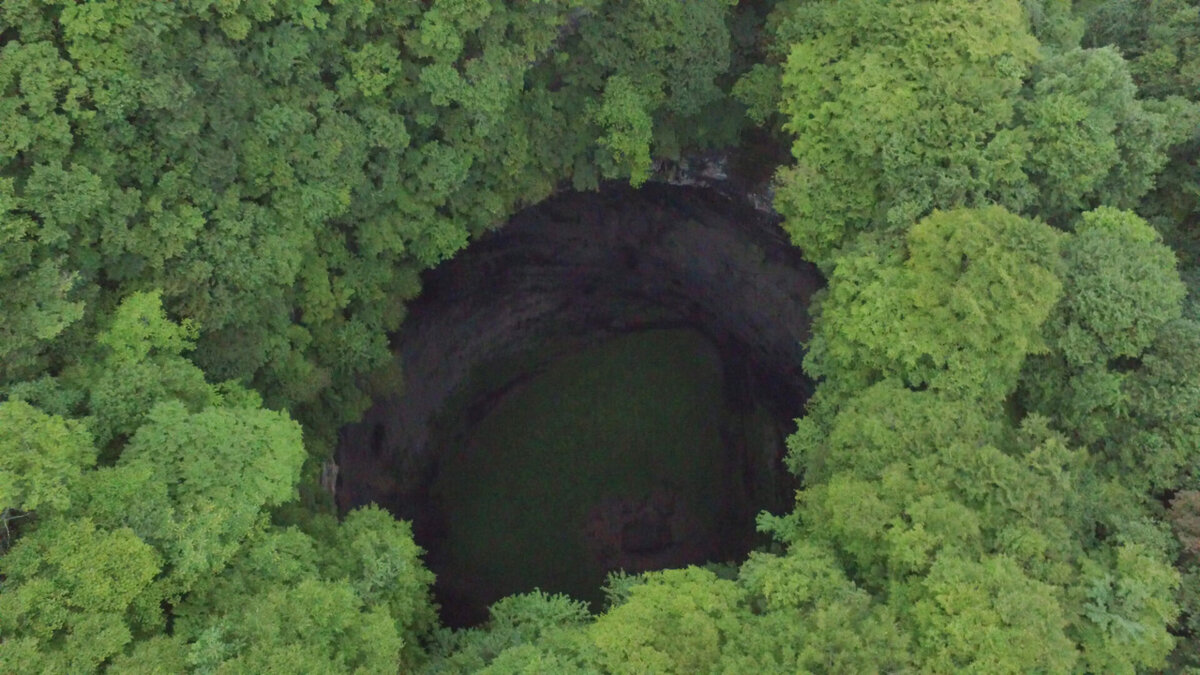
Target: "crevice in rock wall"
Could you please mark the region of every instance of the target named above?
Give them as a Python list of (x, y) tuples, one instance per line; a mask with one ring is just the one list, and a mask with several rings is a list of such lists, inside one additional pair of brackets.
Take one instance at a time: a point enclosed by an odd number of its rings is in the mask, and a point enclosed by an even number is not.
[[(561, 359), (624, 335), (655, 330), (691, 330), (707, 339), (720, 358), (722, 399), (730, 412), (721, 426), (722, 441), (732, 460), (725, 469), (732, 484), (724, 517), (719, 545), (688, 540), (679, 532), (699, 531), (679, 496), (665, 490), (594, 504), (580, 531), (593, 533), (589, 544), (605, 567), (639, 571), (744, 554), (753, 541), (753, 513), (788, 508), (794, 485), (781, 464), (785, 439), (812, 386), (800, 369), (809, 328), (808, 302), (823, 282), (768, 214), (746, 202), (711, 189), (652, 184), (640, 190), (612, 185), (596, 193), (564, 193), (515, 216), (505, 227), (480, 238), (463, 253), (424, 275), (424, 289), (392, 343), (405, 377), (403, 393), (377, 401), (361, 422), (343, 429), (338, 450), (337, 501), (343, 511), (373, 501), (410, 521), (435, 573), (449, 524), (429, 489), (437, 481), (447, 452), (463, 445), (500, 402)], [(453, 580), (440, 580), (443, 604), (478, 604), (496, 598), (486, 592), (467, 593), (468, 598), (446, 596)], [(482, 606), (447, 608), (449, 622), (461, 625), (481, 619)], [(696, 551), (691, 557), (671, 554), (672, 547)]]

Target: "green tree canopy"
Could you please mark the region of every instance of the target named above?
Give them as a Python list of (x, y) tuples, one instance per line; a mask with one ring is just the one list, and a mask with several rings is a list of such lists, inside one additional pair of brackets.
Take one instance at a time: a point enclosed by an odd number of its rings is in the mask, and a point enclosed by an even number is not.
[[(82, 423), (46, 414), (21, 400), (0, 401), (0, 428), (6, 431), (0, 438), (0, 507), (7, 515), (15, 511), (64, 510), (70, 505), (71, 491), (82, 472), (94, 463), (96, 454), (89, 434)], [(5, 515), (5, 526), (10, 516)]]
[[(1136, 672), (1200, 666), (1200, 505), (1200, 228), (1200, 21), (1193, 0), (778, 0), (542, 0), (94, 2), (0, 1), (0, 647), (3, 672), (922, 672)], [(413, 529), (374, 505), (336, 517), (315, 481), (342, 425), (399, 385), (389, 342), (420, 289), (420, 275), (523, 208), (569, 186), (591, 190), (612, 179), (641, 184), (692, 152), (723, 152), (752, 136), (752, 162), (791, 151), (791, 162), (775, 168), (774, 203), (793, 242), (829, 276), (816, 301), (804, 367), (817, 389), (789, 442), (788, 466), (801, 481), (794, 510), (758, 517), (771, 542), (740, 563), (610, 577), (603, 609), (537, 591), (497, 601), (485, 626), (455, 632), (440, 626)]]
[(775, 37), (784, 57), (780, 108), (786, 117), (784, 128), (795, 137), (792, 149), (796, 164), (781, 171), (776, 201), (794, 241), (813, 260), (824, 261), (858, 232), (877, 228), (901, 232), (930, 209), (980, 204), (986, 194), (1018, 189), (1024, 177), (1020, 169), (1026, 140), (1008, 129), (1014, 114), (1013, 101), (1036, 55), (1037, 43), (1028, 32), (1020, 3), (1015, 0), (990, 3), (856, 0), (852, 2), (783, 3)]
[(4, 592), (0, 596), (0, 662), (13, 672), (85, 672), (94, 670), (121, 650), (134, 638), (127, 620), (132, 606), (149, 588), (162, 563), (156, 551), (127, 528), (110, 531), (98, 529), (89, 519), (50, 521), (24, 537), (0, 559), (0, 572), (4, 577)]
[(927, 387), (959, 396), (981, 396), (994, 401), (1013, 389), (1025, 355), (1045, 350), (1040, 327), (1059, 297), (1060, 287), (1056, 274), (1059, 237), (1051, 228), (1016, 216), (996, 206), (983, 209), (936, 212), (911, 228), (901, 245), (884, 238), (864, 237), (841, 258), (814, 310), (818, 317), (805, 367), (811, 375), (830, 379), (835, 388), (859, 388), (884, 377), (898, 377), (911, 387)]

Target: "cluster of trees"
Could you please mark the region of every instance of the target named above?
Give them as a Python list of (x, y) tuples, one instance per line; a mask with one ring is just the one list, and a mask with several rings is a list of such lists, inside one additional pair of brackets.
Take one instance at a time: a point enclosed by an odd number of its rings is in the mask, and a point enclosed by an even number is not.
[(323, 663), (334, 669), (394, 670), (398, 661), (407, 661), (435, 617), (427, 598), (432, 575), (422, 567), (409, 526), (374, 506), (355, 511), (339, 524), (331, 515), (314, 516), (304, 527), (268, 526), (266, 510), (294, 500), (305, 453), (300, 426), (284, 413), (263, 408), (261, 396), (231, 380), (214, 386), (182, 353), (193, 346), (194, 328), (168, 320), (157, 293), (133, 293), (117, 307), (110, 324), (97, 337), (91, 373), (78, 373), (90, 414), (82, 419), (47, 413), (21, 398), (19, 389), (0, 405), (0, 494), (6, 551), (0, 562), (4, 590), (0, 595), (0, 661), (7, 672), (87, 672), (109, 662), (117, 671), (155, 672), (218, 669), (234, 672), (297, 671)]
[[(364, 671), (701, 672), (1042, 671), (1125, 672), (1200, 666), (1200, 22), (1200, 6), (1189, 0), (790, 0), (735, 3), (731, 0), (435, 0), (426, 3), (298, 0), (189, 0), (167, 3), (7, 0), (0, 7), (0, 669), (7, 672)], [(596, 617), (572, 599), (535, 593), (501, 600), (487, 625), (458, 633), (438, 628), (425, 571), (407, 525), (372, 507), (335, 519), (314, 481), (338, 428), (398, 381), (387, 346), (424, 269), (560, 186), (592, 189), (605, 179), (649, 180), (653, 161), (702, 148), (732, 146), (750, 129), (790, 146), (793, 160), (776, 174), (776, 204), (795, 243), (826, 272), (805, 369), (821, 383), (790, 444), (789, 467), (804, 480), (794, 513), (759, 519), (778, 544), (737, 566), (666, 571), (609, 580), (609, 610)]]

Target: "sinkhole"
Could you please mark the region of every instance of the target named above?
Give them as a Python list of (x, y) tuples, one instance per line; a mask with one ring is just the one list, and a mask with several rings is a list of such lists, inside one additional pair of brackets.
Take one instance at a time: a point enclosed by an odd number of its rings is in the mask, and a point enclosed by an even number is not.
[(775, 219), (718, 190), (653, 184), (638, 190), (615, 185), (590, 193), (563, 193), (518, 214), (506, 226), (481, 237), (459, 256), (423, 274), (423, 290), (392, 343), (404, 382), (398, 394), (376, 400), (361, 422), (342, 428), (336, 458), (339, 469), (334, 498), (343, 512), (372, 501), (411, 523), (437, 581), (434, 590), (445, 624), (459, 628), (486, 621), (488, 605), (506, 595), (534, 590), (566, 593), (600, 608), (605, 575), (741, 560), (756, 543), (755, 514), (789, 510), (795, 484), (782, 465), (786, 438), (812, 387), (801, 371), (810, 297), (823, 283), (817, 271), (790, 245)]

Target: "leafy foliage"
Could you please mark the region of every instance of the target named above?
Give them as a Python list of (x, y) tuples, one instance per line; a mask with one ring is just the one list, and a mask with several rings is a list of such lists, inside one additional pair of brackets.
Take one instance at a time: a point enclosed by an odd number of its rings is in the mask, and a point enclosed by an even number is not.
[(856, 233), (876, 227), (898, 232), (933, 208), (977, 204), (998, 187), (1019, 183), (1024, 138), (1006, 129), (1014, 116), (1013, 101), (1036, 54), (1036, 41), (1027, 33), (1019, 2), (884, 2), (860, 0), (852, 2), (787, 3), (780, 8), (776, 35), (783, 62), (781, 108), (786, 118), (784, 128), (796, 138), (791, 149), (798, 162), (780, 172), (777, 204), (797, 245), (813, 260), (823, 261)]
[(1075, 366), (1127, 357), (1137, 357), (1148, 348), (1159, 330), (1170, 321), (1180, 318), (1185, 289), (1176, 272), (1174, 253), (1161, 244), (1159, 235), (1135, 215), (1106, 208), (1086, 213), (1064, 252), (1064, 296), (1050, 329), (1051, 334), (1056, 335), (1065, 358)]
[[(830, 266), (836, 250), (864, 231), (902, 232), (931, 210), (997, 204), (1062, 225), (1081, 210), (1107, 205), (1128, 209), (1154, 186), (1154, 176), (1168, 161), (1168, 148), (1187, 139), (1195, 129), (1179, 118), (1191, 115), (1187, 104), (1138, 100), (1128, 64), (1113, 49), (1078, 49), (1067, 36), (1076, 32), (1057, 3), (993, 3), (857, 0), (853, 2), (781, 3), (774, 16), (775, 67), (753, 70), (737, 89), (757, 119), (765, 119), (772, 74), (780, 80), (778, 108), (783, 114), (783, 129), (792, 135), (795, 163), (779, 170), (776, 204), (794, 241), (815, 261)], [(1039, 58), (1030, 20), (1039, 33), (1054, 35), (1061, 49)]]
[(6, 513), (39, 509), (64, 510), (70, 505), (72, 484), (79, 479), (82, 470), (89, 467), (95, 461), (95, 452), (87, 430), (77, 422), (48, 415), (22, 401), (13, 400), (0, 403), (0, 427), (8, 432), (0, 438), (0, 507)]
[[(360, 667), (375, 671), (393, 670), (407, 643), (433, 622), (427, 591), (433, 577), (421, 567), (409, 529), (376, 508), (352, 514), (342, 526), (332, 525), (326, 556), (317, 556), (316, 541), (294, 530), (272, 531), (265, 509), (294, 500), (305, 454), (299, 425), (285, 414), (263, 409), (259, 398), (234, 386), (209, 386), (202, 372), (180, 355), (195, 329), (165, 318), (157, 294), (137, 294), (123, 302), (98, 340), (111, 375), (131, 366), (162, 365), (138, 369), (141, 397), (109, 397), (113, 381), (101, 376), (90, 399), (96, 413), (80, 422), (46, 414), (19, 398), (0, 403), (5, 520), (20, 512), (22, 535), (0, 562), (4, 591), (0, 596), (0, 658), (16, 672), (90, 671), (111, 660), (118, 670), (160, 671), (174, 664), (254, 673), (286, 661), (299, 669), (318, 662), (333, 670)], [(120, 401), (127, 438), (110, 442), (118, 447), (116, 462), (88, 471), (98, 455), (86, 426), (111, 429), (108, 400)], [(341, 612), (336, 618), (312, 609), (319, 605)], [(172, 387), (182, 373), (188, 387)], [(176, 628), (164, 635), (169, 620)]]
[(121, 650), (133, 637), (125, 618), (140, 595), (146, 593), (154, 576), (160, 571), (161, 560), (156, 552), (127, 528), (106, 532), (87, 519), (51, 521), (24, 537), (0, 561), (0, 572), (4, 575), (5, 592), (0, 598), (0, 629), (6, 637), (0, 644), (0, 660), (15, 672), (90, 671)]
[[(396, 672), (1133, 672), (1199, 666), (1200, 304), (1199, 278), (1200, 10), (1190, 0), (786, 0), (779, 2), (620, 0), (244, 1), (153, 3), (7, 0), (0, 4), (0, 663), (4, 672)], [(775, 203), (793, 240), (830, 278), (816, 306), (805, 369), (820, 385), (789, 444), (788, 467), (804, 481), (793, 512), (759, 518), (776, 543), (739, 565), (611, 577), (608, 609), (595, 616), (573, 599), (534, 592), (496, 602), (487, 625), (455, 633), (439, 627), (412, 530), (375, 506), (335, 517), (299, 506), (343, 422), (354, 419), (381, 388), (389, 346), (426, 269), (565, 184), (588, 190), (609, 179), (650, 180), (660, 162), (734, 144), (754, 124), (789, 145), (794, 161), (776, 171)]]
[(1119, 45), (1141, 90), (1148, 96), (1184, 95), (1194, 98), (1200, 86), (1200, 8), (1185, 0), (1107, 0), (1091, 4), (1084, 15), (1087, 23), (1085, 42), (1099, 46), (1112, 44)]
[(1057, 299), (1060, 286), (1055, 274), (1057, 235), (1050, 229), (993, 207), (984, 210), (936, 212), (910, 229), (903, 249), (884, 239), (866, 239), (840, 259), (816, 311), (820, 319), (805, 364), (811, 375), (828, 377), (840, 386), (858, 387), (888, 376), (899, 377), (911, 386), (950, 392), (959, 396), (1002, 395), (1013, 388), (1024, 356), (1042, 350), (1040, 327)]
[(1051, 222), (1067, 222), (1080, 211), (1102, 205), (1131, 208), (1154, 184), (1154, 175), (1168, 162), (1167, 148), (1187, 138), (1188, 130), (1174, 126), (1172, 118), (1181, 115), (1179, 108), (1139, 100), (1127, 63), (1111, 48), (1064, 51), (1040, 62), (1035, 70), (1032, 96), (1020, 107), (1021, 119), (1032, 147), (1026, 162), (1026, 172), (1037, 187), (1036, 211)]

